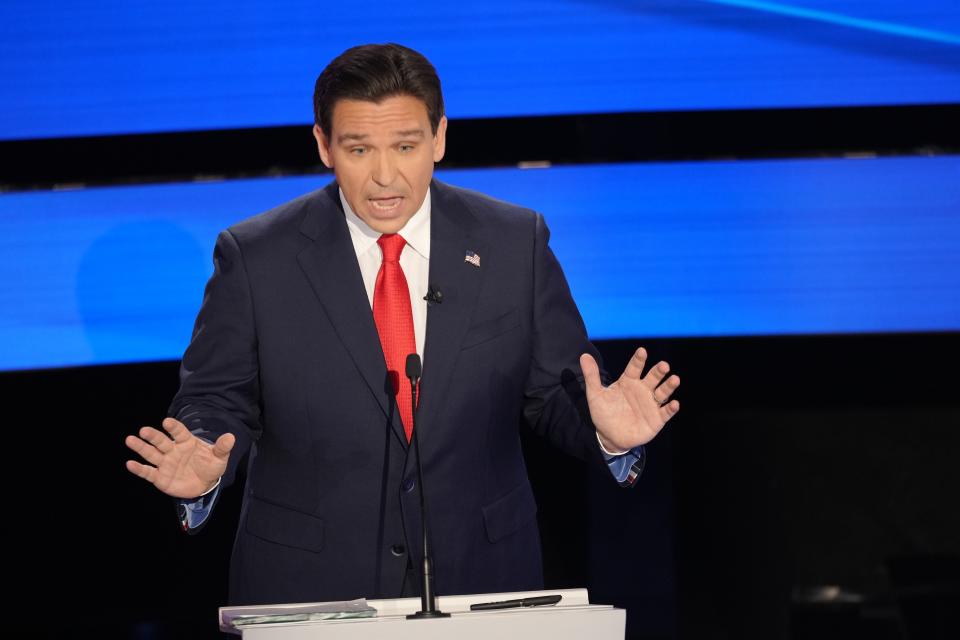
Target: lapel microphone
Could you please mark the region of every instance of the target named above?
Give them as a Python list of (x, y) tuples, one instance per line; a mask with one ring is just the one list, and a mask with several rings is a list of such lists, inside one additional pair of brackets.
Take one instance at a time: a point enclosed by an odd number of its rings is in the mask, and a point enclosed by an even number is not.
[(429, 303), (433, 303), (438, 304), (442, 303), (443, 299), (443, 293), (432, 285), (428, 285), (428, 292), (423, 299)]

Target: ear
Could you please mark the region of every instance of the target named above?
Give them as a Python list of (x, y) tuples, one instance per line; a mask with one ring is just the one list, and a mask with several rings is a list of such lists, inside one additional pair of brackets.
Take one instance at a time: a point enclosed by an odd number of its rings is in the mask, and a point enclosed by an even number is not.
[(313, 128), (313, 134), (317, 142), (319, 155), (324, 165), (329, 169), (333, 169), (333, 164), (329, 141), (319, 126), (315, 124)]
[(433, 141), (434, 146), (433, 153), (433, 162), (440, 162), (444, 156), (445, 152), (447, 121), (446, 116), (442, 116), (438, 124), (437, 131)]

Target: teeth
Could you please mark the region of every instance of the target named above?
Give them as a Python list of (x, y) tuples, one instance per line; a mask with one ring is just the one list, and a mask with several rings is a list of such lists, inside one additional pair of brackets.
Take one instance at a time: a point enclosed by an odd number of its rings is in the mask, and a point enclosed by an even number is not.
[(383, 200), (371, 200), (372, 205), (379, 209), (383, 210), (387, 210), (395, 208), (400, 202), (401, 198), (397, 197), (398, 198), (394, 198)]

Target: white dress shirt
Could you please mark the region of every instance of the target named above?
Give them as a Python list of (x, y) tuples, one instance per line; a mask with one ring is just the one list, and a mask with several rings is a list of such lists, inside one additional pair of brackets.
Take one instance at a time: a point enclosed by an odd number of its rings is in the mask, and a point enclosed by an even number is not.
[[(397, 233), (406, 241), (400, 257), (400, 264), (407, 282), (410, 296), (417, 353), (423, 362), (427, 314), (427, 303), (424, 299), (428, 292), (429, 280), (431, 196), (429, 188), (423, 202), (418, 210)], [(377, 241), (382, 234), (374, 230), (353, 212), (341, 189), (339, 194), (371, 309), (373, 304), (376, 279), (383, 260), (382, 251)]]

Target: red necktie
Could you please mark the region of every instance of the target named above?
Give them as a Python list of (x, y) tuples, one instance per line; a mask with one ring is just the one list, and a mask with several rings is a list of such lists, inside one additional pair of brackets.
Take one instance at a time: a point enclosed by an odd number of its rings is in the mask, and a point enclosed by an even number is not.
[(405, 373), (406, 356), (416, 352), (416, 346), (410, 298), (407, 282), (399, 262), (400, 255), (406, 243), (402, 237), (396, 234), (384, 234), (378, 239), (383, 255), (383, 261), (376, 280), (373, 305), (373, 313), (388, 371), (393, 387), (405, 432), (409, 443), (413, 427), (413, 407), (410, 382)]

